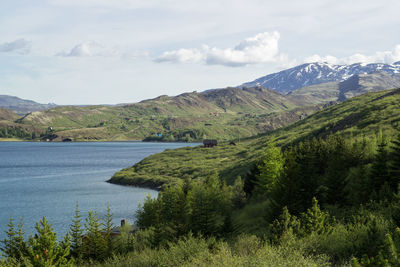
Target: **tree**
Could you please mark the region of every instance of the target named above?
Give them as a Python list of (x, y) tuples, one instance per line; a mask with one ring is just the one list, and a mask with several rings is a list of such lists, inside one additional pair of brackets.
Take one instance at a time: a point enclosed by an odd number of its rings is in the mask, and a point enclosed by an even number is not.
[(112, 255), (113, 247), (113, 240), (111, 235), (113, 226), (112, 219), (113, 219), (113, 215), (111, 212), (111, 211), (108, 201), (107, 203), (107, 207), (106, 214), (104, 220), (104, 225), (105, 227), (104, 232), (104, 236), (106, 244), (106, 257), (110, 257)]
[(320, 207), (319, 207), (317, 199), (314, 197), (312, 200), (312, 207), (308, 209), (305, 213), (302, 214), (301, 221), (301, 229), (304, 234), (309, 234), (314, 233), (321, 234), (326, 232), (329, 230), (328, 226), (330, 217), (328, 213), (326, 212), (321, 211)]
[(260, 174), (258, 175), (256, 184), (256, 188), (257, 193), (263, 195), (267, 194), (272, 191), (275, 185), (283, 170), (284, 160), (280, 148), (274, 146), (273, 143), (268, 143), (265, 152), (264, 152), (259, 165)]
[(243, 207), (246, 201), (246, 194), (243, 189), (244, 187), (244, 183), (239, 175), (232, 186), (232, 204), (235, 209), (239, 209)]
[(82, 257), (82, 240), (83, 230), (81, 226), (81, 217), (78, 205), (76, 202), (76, 206), (74, 218), (69, 232), (71, 237), (71, 255), (78, 260), (78, 263)]
[(376, 154), (372, 165), (371, 172), (370, 183), (370, 187), (372, 192), (375, 192), (375, 194), (378, 194), (381, 188), (385, 183), (389, 182), (389, 168), (388, 164), (389, 160), (389, 155), (387, 149), (387, 144), (385, 140), (382, 140), (378, 145), (377, 153)]
[(205, 236), (217, 235), (219, 233), (225, 222), (225, 214), (223, 214), (223, 210), (225, 210), (224, 204), (221, 193), (219, 179), (217, 174), (215, 174), (210, 176), (203, 182), (194, 183), (193, 188), (189, 194), (188, 197), (191, 213), (190, 228), (195, 233), (199, 233)]
[(14, 222), (12, 218), (10, 218), (8, 225), (8, 230), (5, 231), (6, 235), (5, 239), (0, 241), (3, 245), (4, 246), (0, 247), (0, 251), (2, 251), (6, 257), (11, 258), (18, 260), (20, 260), (26, 253), (26, 244), (24, 236), (23, 225), (22, 218), (16, 229), (15, 228)]
[(136, 223), (139, 228), (144, 229), (148, 228), (152, 226), (155, 226), (155, 223), (158, 219), (158, 214), (160, 210), (159, 203), (157, 199), (153, 199), (150, 195), (147, 195), (144, 201), (144, 204), (139, 206), (136, 212), (137, 223), (136, 221)]
[(86, 220), (85, 227), (85, 236), (83, 242), (83, 254), (84, 258), (89, 259), (101, 260), (105, 258), (106, 252), (106, 242), (102, 232), (100, 220), (95, 212), (89, 211), (88, 216)]
[(272, 239), (273, 242), (278, 243), (281, 239), (283, 235), (289, 232), (291, 233), (298, 234), (299, 232), (300, 227), (300, 223), (296, 216), (290, 214), (288, 209), (285, 206), (282, 211), (282, 214), (276, 219), (274, 221), (271, 225)]
[(391, 158), (389, 166), (390, 182), (391, 187), (395, 189), (397, 189), (398, 184), (400, 184), (400, 133), (399, 133), (396, 138), (396, 139), (392, 141), (392, 149)]
[(68, 234), (63, 243), (58, 243), (57, 238), (57, 234), (53, 230), (51, 226), (44, 216), (40, 222), (36, 224), (35, 228), (37, 232), (33, 238), (32, 235), (29, 239), (28, 256), (30, 263), (34, 266), (72, 266), (72, 262), (68, 258), (70, 251), (69, 249), (70, 247), (68, 236)]

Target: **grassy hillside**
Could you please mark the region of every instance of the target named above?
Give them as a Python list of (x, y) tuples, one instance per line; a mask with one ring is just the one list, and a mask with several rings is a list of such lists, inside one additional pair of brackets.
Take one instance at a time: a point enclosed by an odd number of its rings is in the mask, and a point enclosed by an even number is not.
[(277, 144), (282, 146), (295, 142), (316, 137), (323, 137), (331, 133), (337, 133), (347, 136), (372, 136), (382, 131), (388, 137), (395, 133), (394, 129), (399, 128), (400, 116), (400, 89), (398, 89), (364, 94), (341, 103), (327, 108), (291, 125), (260, 136), (241, 140), (235, 147), (226, 142), (212, 148), (197, 147), (168, 150), (148, 157), (131, 167), (118, 171), (109, 181), (113, 183), (157, 187), (165, 183), (175, 183), (180, 182), (182, 178), (187, 177), (195, 179), (217, 171), (229, 184), (239, 175), (243, 175), (249, 170), (249, 166), (260, 156), (267, 140), (274, 139)]
[(0, 108), (0, 141), (9, 141), (30, 140), (39, 137), (42, 132), (41, 130), (34, 127), (30, 125), (23, 125), (15, 122), (21, 117), (14, 112), (6, 109)]
[(162, 96), (150, 100), (146, 100), (139, 103), (114, 106), (93, 106), (83, 107), (69, 106), (59, 107), (43, 111), (34, 112), (23, 117), (19, 122), (24, 125), (31, 125), (45, 130), (49, 127), (53, 128), (57, 136), (56, 141), (68, 138), (75, 140), (139, 140), (143, 139), (161, 141), (186, 141), (201, 140), (205, 138), (217, 138), (221, 140), (228, 140), (239, 136), (246, 137), (254, 135), (286, 125), (308, 115), (322, 107), (299, 107), (284, 96), (272, 91), (259, 87), (257, 88), (229, 88), (207, 91), (200, 93), (195, 92), (182, 94), (176, 97)]

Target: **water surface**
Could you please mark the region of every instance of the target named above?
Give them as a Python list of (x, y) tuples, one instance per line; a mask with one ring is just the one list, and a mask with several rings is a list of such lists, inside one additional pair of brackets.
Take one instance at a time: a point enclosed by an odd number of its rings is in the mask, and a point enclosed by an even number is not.
[(110, 184), (105, 182), (118, 170), (132, 165), (147, 156), (167, 149), (171, 149), (189, 145), (194, 146), (198, 144), (172, 143), (113, 142), (46, 143), (40, 142), (0, 142), (0, 240), (5, 237), (4, 231), (10, 217), (19, 221), (19, 217), (23, 217), (26, 233), (32, 233), (34, 224), (44, 216), (48, 219), (56, 231), (61, 234), (65, 234), (68, 229), (74, 214), (75, 206), (77, 201), (82, 215), (86, 217), (89, 210), (97, 211), (100, 217), (104, 215), (107, 203), (109, 203), (114, 217), (114, 223), (118, 224), (123, 217), (133, 223), (136, 207), (149, 194), (156, 197), (157, 192), (152, 190)]

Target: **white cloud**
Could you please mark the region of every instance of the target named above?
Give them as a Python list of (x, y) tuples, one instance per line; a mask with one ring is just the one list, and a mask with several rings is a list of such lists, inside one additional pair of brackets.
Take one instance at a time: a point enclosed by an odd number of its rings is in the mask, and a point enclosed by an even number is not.
[(75, 46), (68, 52), (61, 52), (57, 54), (57, 56), (70, 57), (110, 57), (121, 56), (121, 53), (116, 49), (111, 49), (104, 46), (96, 42), (90, 41), (91, 42), (87, 42), (79, 44)]
[(315, 55), (305, 58), (304, 62), (327, 62), (333, 64), (342, 64), (365, 63), (385, 63), (390, 64), (397, 61), (400, 61), (400, 44), (397, 44), (393, 50), (389, 51), (379, 51), (374, 53), (370, 55), (365, 55), (360, 53), (356, 53), (350, 56), (346, 57), (339, 58), (329, 55), (325, 56)]
[(203, 48), (202, 50), (198, 49), (181, 49), (173, 51), (168, 51), (164, 52), (161, 56), (155, 59), (156, 62), (165, 62), (186, 63), (195, 63), (204, 61), (205, 57), (205, 50), (207, 50)]
[(6, 53), (9, 52), (14, 52), (20, 54), (25, 54), (29, 53), (31, 46), (31, 42), (26, 40), (22, 38), (23, 39), (18, 39), (14, 41), (10, 42), (5, 42), (7, 43), (0, 44), (0, 52)]
[(245, 39), (233, 48), (222, 49), (205, 45), (200, 49), (195, 48), (189, 49), (182, 49), (164, 52), (161, 56), (155, 59), (156, 62), (165, 62), (186, 63), (191, 62), (196, 63), (201, 62), (210, 65), (221, 65), (233, 67), (254, 64), (271, 62), (278, 63), (282, 62), (286, 60), (286, 56), (279, 54), (279, 40), (280, 36), (279, 32), (275, 31), (271, 33), (268, 32), (260, 33), (253, 37)]

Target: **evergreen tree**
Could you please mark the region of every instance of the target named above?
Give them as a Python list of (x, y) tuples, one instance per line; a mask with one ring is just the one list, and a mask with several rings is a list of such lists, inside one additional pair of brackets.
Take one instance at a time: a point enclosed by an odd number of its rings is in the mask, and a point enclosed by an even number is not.
[(137, 221), (136, 223), (139, 228), (143, 229), (148, 228), (152, 226), (155, 226), (155, 223), (158, 219), (158, 214), (160, 210), (160, 206), (158, 201), (156, 200), (158, 199), (154, 199), (149, 195), (146, 196), (146, 197), (143, 205), (139, 205), (138, 210), (137, 208), (136, 215)]
[(106, 244), (106, 257), (110, 257), (112, 255), (113, 247), (113, 240), (111, 234), (112, 234), (113, 222), (112, 224), (113, 215), (111, 212), (111, 211), (108, 201), (107, 203), (107, 207), (106, 214), (104, 220), (104, 225), (105, 227), (104, 232), (104, 236)]
[(6, 237), (4, 240), (0, 241), (3, 245), (4, 246), (0, 247), (0, 251), (2, 251), (6, 257), (11, 258), (18, 260), (20, 260), (26, 253), (26, 244), (24, 236), (23, 225), (22, 218), (16, 229), (15, 228), (14, 222), (12, 218), (10, 218), (8, 225), (8, 230), (5, 231), (6, 235)]
[(83, 254), (84, 258), (88, 259), (103, 260), (106, 255), (106, 251), (107, 247), (106, 245), (106, 241), (102, 232), (102, 225), (100, 222), (100, 220), (95, 212), (89, 211), (88, 216), (86, 220), (85, 227), (85, 237), (83, 241)]
[(300, 229), (300, 223), (296, 216), (290, 214), (288, 208), (284, 207), (281, 215), (276, 219), (274, 221), (270, 226), (271, 228), (271, 238), (273, 242), (278, 243), (283, 235), (289, 232), (291, 233), (298, 234)]
[(319, 207), (317, 199), (314, 197), (312, 200), (312, 206), (306, 212), (302, 214), (301, 221), (301, 231), (305, 234), (309, 234), (314, 233), (321, 234), (329, 231), (329, 226), (328, 228), (329, 220), (330, 218), (328, 213), (321, 211), (320, 207)]
[(400, 184), (400, 133), (399, 133), (396, 138), (396, 139), (392, 141), (392, 151), (390, 159), (389, 169), (390, 179), (390, 185), (393, 189), (397, 189), (398, 184)]
[(34, 266), (72, 266), (72, 262), (68, 260), (70, 243), (69, 245), (68, 238), (66, 238), (65, 242), (61, 244), (58, 243), (57, 238), (57, 234), (53, 230), (51, 226), (44, 216), (40, 222), (36, 224), (35, 228), (37, 232), (34, 237), (31, 236), (29, 240), (28, 256), (30, 263)]
[(232, 202), (233, 208), (238, 209), (242, 208), (245, 204), (246, 200), (246, 194), (243, 189), (244, 187), (244, 183), (241, 178), (239, 175), (232, 186)]
[(276, 147), (271, 143), (267, 143), (266, 151), (264, 152), (260, 163), (258, 167), (260, 171), (260, 173), (257, 178), (256, 186), (256, 190), (258, 194), (263, 195), (270, 193), (274, 187), (283, 170), (283, 166), (284, 162), (282, 154), (280, 148)]
[(217, 175), (213, 175), (208, 177), (204, 183), (199, 182), (194, 184), (192, 190), (189, 194), (189, 203), (191, 210), (191, 217), (190, 224), (191, 230), (195, 233), (201, 233), (202, 235), (209, 236), (218, 234), (220, 230), (224, 224), (225, 219), (221, 211), (221, 204), (220, 184)]
[(186, 201), (186, 196), (181, 185), (177, 185), (175, 186), (169, 186), (162, 191), (159, 195), (160, 209), (159, 216), (160, 214), (160, 222), (169, 230), (166, 234), (170, 236), (169, 240), (185, 234), (187, 230), (188, 217), (187, 216), (189, 212), (188, 207)]
[(376, 194), (378, 194), (381, 188), (385, 183), (385, 182), (389, 182), (389, 165), (388, 167), (389, 159), (389, 155), (387, 149), (387, 144), (385, 140), (383, 140), (379, 143), (378, 147), (377, 152), (374, 159), (371, 170), (370, 185), (371, 191), (375, 193)]
[(82, 240), (83, 230), (81, 226), (81, 217), (78, 205), (76, 202), (76, 206), (74, 218), (69, 232), (71, 237), (71, 254), (74, 258), (78, 260), (78, 262), (81, 260), (82, 256)]

